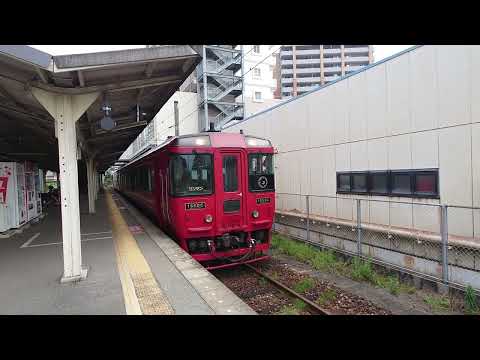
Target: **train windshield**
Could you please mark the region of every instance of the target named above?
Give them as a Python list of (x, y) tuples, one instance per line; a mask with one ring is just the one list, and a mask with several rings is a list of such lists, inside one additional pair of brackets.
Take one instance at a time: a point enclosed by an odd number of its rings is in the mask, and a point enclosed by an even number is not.
[(207, 195), (213, 193), (213, 177), (212, 154), (175, 154), (171, 156), (170, 165), (171, 173), (172, 195), (177, 196)]
[(250, 191), (260, 192), (263, 191), (274, 191), (274, 182), (273, 159), (273, 154), (267, 154), (257, 153), (255, 154), (250, 154), (248, 160), (249, 158), (249, 187)]

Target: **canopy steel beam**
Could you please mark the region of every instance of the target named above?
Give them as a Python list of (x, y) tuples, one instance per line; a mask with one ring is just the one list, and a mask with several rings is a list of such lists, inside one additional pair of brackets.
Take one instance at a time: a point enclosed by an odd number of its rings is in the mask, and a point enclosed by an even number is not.
[(75, 95), (93, 93), (109, 91), (107, 92), (116, 92), (130, 90), (145, 87), (159, 86), (173, 84), (181, 82), (182, 78), (176, 75), (172, 75), (170, 76), (164, 76), (141, 80), (126, 81), (115, 83), (108, 83), (110, 84), (70, 88), (54, 86), (37, 81), (30, 82), (27, 86), (44, 90), (59, 94), (70, 95)]

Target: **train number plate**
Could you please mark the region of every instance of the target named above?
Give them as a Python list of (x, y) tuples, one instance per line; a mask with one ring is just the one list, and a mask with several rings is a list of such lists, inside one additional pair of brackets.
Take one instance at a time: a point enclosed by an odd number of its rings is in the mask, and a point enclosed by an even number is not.
[(257, 204), (261, 204), (270, 203), (270, 200), (272, 199), (268, 198), (257, 198), (256, 201)]
[(201, 209), (205, 209), (206, 207), (206, 203), (204, 202), (190, 202), (192, 203), (187, 203), (185, 204), (185, 208), (186, 210)]

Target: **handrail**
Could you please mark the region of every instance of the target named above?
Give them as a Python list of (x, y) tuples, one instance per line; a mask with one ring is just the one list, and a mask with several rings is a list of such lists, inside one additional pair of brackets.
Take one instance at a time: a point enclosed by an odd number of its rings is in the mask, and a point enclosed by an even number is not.
[[(403, 228), (396, 226), (389, 226), (371, 223), (361, 222), (361, 230), (368, 230), (376, 232), (385, 232), (394, 235), (410, 237), (416, 240), (420, 240), (442, 244), (441, 234), (427, 231)], [(314, 220), (329, 223), (356, 228), (358, 224), (356, 220), (350, 220), (332, 217), (323, 216), (314, 214), (310, 214), (310, 221)], [(475, 242), (467, 240), (472, 238), (448, 234), (448, 242), (449, 246), (454, 245), (472, 248), (480, 250), (480, 242)], [(307, 216), (306, 213), (281, 210), (275, 210), (275, 212), (281, 215), (300, 217)]]
[[(397, 204), (416, 205), (424, 206), (441, 207), (441, 204), (413, 202), (408, 202), (389, 200), (368, 199), (360, 198), (360, 200), (370, 202), (393, 203)], [(320, 198), (338, 199), (343, 200), (349, 200), (354, 201), (358, 199), (353, 197), (345, 197), (326, 195), (301, 194), (295, 193), (288, 193), (276, 192), (277, 195), (283, 195), (298, 196), (307, 197), (305, 196)], [(448, 205), (448, 207), (456, 207), (458, 206)], [(480, 208), (468, 208), (471, 209), (480, 209)]]

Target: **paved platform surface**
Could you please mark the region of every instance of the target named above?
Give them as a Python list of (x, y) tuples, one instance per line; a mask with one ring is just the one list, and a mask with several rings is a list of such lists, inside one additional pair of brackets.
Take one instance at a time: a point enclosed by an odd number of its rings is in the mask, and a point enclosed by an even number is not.
[[(112, 228), (111, 215), (106, 200), (109, 194), (101, 193), (96, 205), (97, 211), (95, 215), (88, 214), (88, 206), (86, 197), (80, 198), (83, 264), (89, 268), (87, 279), (76, 283), (60, 284), (60, 278), (63, 271), (60, 208), (52, 206), (47, 209), (45, 218), (21, 232), (7, 239), (0, 239), (0, 314), (126, 314), (129, 301), (125, 291), (125, 283), (139, 275), (132, 272), (127, 278), (119, 265), (118, 239), (114, 236), (116, 223)], [(115, 205), (123, 220), (130, 229), (128, 236), (133, 236), (130, 245), (141, 249), (134, 255), (136, 263), (140, 260), (151, 271), (150, 288), (145, 287), (146, 279), (142, 278), (142, 288), (135, 287), (134, 295), (141, 304), (139, 313), (163, 313), (208, 315), (213, 314), (256, 314), (247, 305), (179, 247), (175, 242), (164, 234), (135, 208), (118, 194), (112, 194)], [(162, 302), (164, 310), (156, 312), (157, 306), (151, 302), (152, 298)], [(152, 310), (148, 312), (142, 311), (149, 305)]]
[(46, 209), (47, 215), (38, 224), (33, 224), (22, 232), (7, 239), (0, 239), (0, 314), (126, 314), (120, 280), (116, 269), (117, 267), (112, 239), (111, 226), (106, 215), (106, 205), (101, 196), (97, 202), (97, 216), (89, 215), (86, 198), (81, 198), (80, 204), (81, 216), (82, 250), (83, 263), (87, 265), (89, 270), (87, 279), (78, 283), (60, 284), (60, 279), (63, 272), (61, 222), (60, 208), (52, 206)]
[(233, 314), (251, 315), (256, 314), (252, 309), (181, 248), (155, 225), (119, 194), (115, 193), (114, 198), (118, 208), (122, 211), (124, 219), (133, 231), (134, 236), (150, 266), (160, 286), (166, 295), (176, 314)]

